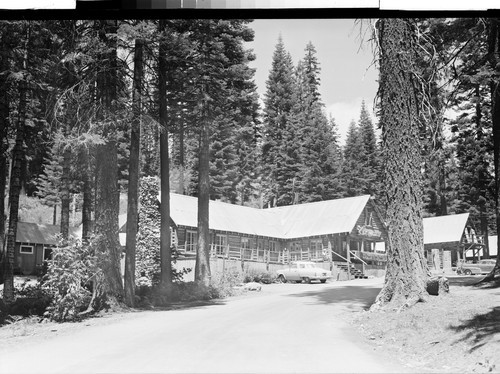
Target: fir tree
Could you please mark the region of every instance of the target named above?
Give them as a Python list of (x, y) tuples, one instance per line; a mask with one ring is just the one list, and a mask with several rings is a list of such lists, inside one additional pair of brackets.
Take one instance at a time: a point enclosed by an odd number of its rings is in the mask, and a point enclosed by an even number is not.
[(295, 84), (293, 63), (290, 55), (285, 49), (281, 35), (274, 51), (271, 70), (266, 84), (267, 88), (264, 101), (263, 137), (262, 152), (264, 198), (265, 202), (274, 205), (288, 205), (293, 203), (295, 196), (295, 183), (300, 164), (298, 159), (299, 155), (297, 144), (297, 132), (290, 122), (291, 112), (294, 105), (295, 96), (294, 94)]

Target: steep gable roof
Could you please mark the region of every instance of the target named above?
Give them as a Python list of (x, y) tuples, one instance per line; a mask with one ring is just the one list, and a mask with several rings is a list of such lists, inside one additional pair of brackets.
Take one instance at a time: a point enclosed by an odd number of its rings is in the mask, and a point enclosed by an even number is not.
[(424, 243), (427, 244), (435, 243), (456, 242), (460, 241), (468, 220), (469, 213), (465, 213), (461, 214), (451, 215), (423, 218), (424, 238)]
[[(352, 231), (370, 197), (368, 194), (363, 196), (332, 200), (266, 209), (260, 209), (230, 204), (211, 200), (209, 204), (209, 227), (214, 230), (285, 239), (340, 233)], [(197, 227), (197, 198), (188, 196), (170, 193), (170, 212), (172, 220), (178, 225), (192, 227)]]

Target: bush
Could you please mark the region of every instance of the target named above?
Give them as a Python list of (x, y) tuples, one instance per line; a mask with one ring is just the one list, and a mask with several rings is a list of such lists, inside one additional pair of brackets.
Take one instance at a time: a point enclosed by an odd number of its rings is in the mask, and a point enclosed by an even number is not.
[(91, 300), (92, 295), (88, 286), (89, 282), (94, 275), (98, 272), (97, 261), (90, 246), (84, 246), (80, 240), (71, 239), (68, 245), (59, 244), (52, 252), (52, 258), (48, 263), (48, 267), (43, 286), (50, 295), (52, 300), (46, 311), (45, 315), (51, 319), (57, 321), (72, 321), (81, 319), (80, 312), (86, 310)]
[(207, 286), (193, 282), (174, 282), (169, 296), (165, 290), (157, 286), (144, 282), (136, 288), (136, 306), (144, 308), (166, 306), (174, 302), (181, 302), (204, 301), (229, 297), (234, 295), (238, 292), (234, 286), (241, 284), (242, 278), (238, 272), (227, 272), (224, 274), (213, 276), (211, 285)]
[(41, 317), (43, 316), (51, 302), (51, 295), (47, 290), (43, 288), (41, 283), (37, 281), (36, 285), (30, 284), (27, 281), (17, 287), (16, 293), (17, 297), (15, 301), (9, 307), (0, 298), (0, 326), (13, 318), (9, 318), (9, 316), (18, 316), (27, 317), (35, 315)]
[(243, 278), (244, 283), (254, 282), (268, 284), (272, 283), (276, 281), (276, 275), (269, 272), (265, 272), (253, 270), (248, 269)]

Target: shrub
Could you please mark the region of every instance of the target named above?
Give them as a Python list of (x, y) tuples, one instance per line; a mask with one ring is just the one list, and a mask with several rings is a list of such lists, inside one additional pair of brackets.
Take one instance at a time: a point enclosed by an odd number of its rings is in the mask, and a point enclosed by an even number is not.
[[(139, 199), (140, 203), (139, 212), (139, 220), (136, 249), (136, 285), (140, 287), (147, 283), (150, 287), (159, 285), (161, 272), (160, 265), (160, 228), (161, 220), (158, 197), (159, 191), (159, 181), (157, 177), (143, 177), (140, 183)], [(173, 268), (172, 271), (172, 279), (175, 281), (182, 281), (183, 275), (188, 273), (192, 270), (184, 268), (179, 271)], [(171, 246), (172, 258), (172, 262), (175, 263), (178, 253), (175, 247)]]
[(136, 288), (136, 295), (137, 299), (136, 306), (144, 308), (166, 306), (174, 302), (208, 301), (209, 300), (224, 298), (234, 295), (239, 292), (235, 287), (241, 283), (241, 275), (237, 272), (227, 272), (223, 274), (212, 276), (212, 283), (208, 286), (193, 282), (174, 282), (169, 296), (166, 291), (160, 287), (146, 283), (146, 281)]
[(90, 245), (83, 245), (80, 240), (71, 239), (67, 245), (62, 245), (61, 240), (57, 247), (53, 249), (52, 255), (52, 259), (48, 261), (48, 267), (43, 286), (51, 296), (52, 300), (46, 311), (45, 316), (57, 321), (70, 321), (82, 319), (80, 313), (88, 307), (92, 295), (88, 287), (89, 282), (94, 275), (98, 272), (97, 260)]
[(252, 269), (250, 269), (245, 272), (244, 277), (243, 279), (244, 283), (253, 282), (268, 284), (272, 283), (276, 281), (276, 275), (272, 273), (268, 272), (257, 271)]

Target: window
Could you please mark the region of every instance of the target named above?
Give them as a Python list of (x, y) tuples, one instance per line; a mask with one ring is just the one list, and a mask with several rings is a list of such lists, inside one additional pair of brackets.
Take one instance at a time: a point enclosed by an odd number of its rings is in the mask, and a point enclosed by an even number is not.
[(189, 252), (196, 252), (197, 244), (197, 233), (196, 231), (188, 230), (186, 232), (186, 251)]
[(241, 241), (241, 248), (245, 249), (249, 249), (249, 238), (242, 238)]
[(227, 237), (226, 235), (216, 234), (216, 244), (215, 242), (216, 250), (216, 254), (219, 255), (223, 255), (225, 250), (227, 246)]
[(20, 253), (23, 254), (32, 254), (34, 253), (34, 249), (33, 246), (25, 245), (21, 245), (20, 248)]
[(269, 244), (269, 248), (271, 252), (276, 252), (277, 250), (277, 243), (274, 241), (270, 241)]
[(50, 247), (44, 247), (43, 250), (43, 261), (46, 261), (51, 259), (52, 257), (52, 248)]
[(322, 250), (323, 245), (322, 244), (322, 240), (320, 239), (314, 239), (310, 241), (311, 251), (318, 251)]

